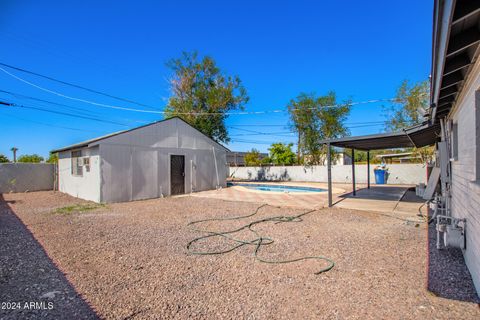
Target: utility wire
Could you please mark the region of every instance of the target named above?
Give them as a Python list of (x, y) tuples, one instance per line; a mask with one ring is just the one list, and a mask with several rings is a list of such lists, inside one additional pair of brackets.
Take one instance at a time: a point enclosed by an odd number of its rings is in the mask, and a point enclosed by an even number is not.
[(4, 93), (20, 99), (27, 99), (45, 103), (62, 107), (77, 111), (83, 112), (83, 114), (90, 115), (98, 115), (98, 113), (93, 112), (87, 109), (76, 107), (71, 106), (64, 104), (51, 101), (38, 98), (24, 95), (23, 94), (15, 93), (9, 91), (3, 90), (0, 89), (0, 93)]
[(0, 65), (25, 73), (29, 74), (46, 79), (52, 81), (65, 85), (84, 90), (93, 93), (101, 95), (121, 101), (133, 104), (140, 106), (156, 109), (156, 107), (151, 106), (147, 104), (139, 102), (129, 99), (120, 97), (110, 94), (106, 93), (96, 90), (88, 88), (68, 82), (61, 80), (57, 79), (31, 71), (21, 68), (10, 65), (0, 62)]
[[(101, 107), (136, 112), (160, 114), (165, 114), (168, 112), (162, 111), (150, 110), (131, 108), (123, 107), (101, 103), (71, 96), (52, 90), (43, 87), (26, 80), (5, 70), (4, 68), (0, 67), (0, 71), (1, 71), (15, 79), (38, 89), (60, 97), (93, 105)], [(178, 115), (194, 115), (198, 116), (205, 115), (249, 115), (266, 114), (285, 113), (290, 111), (283, 109), (277, 109), (275, 110), (253, 111), (223, 112), (174, 112)], [(399, 101), (395, 98), (388, 99), (375, 99), (357, 102), (352, 102), (345, 104), (341, 104), (321, 106), (320, 108), (333, 108), (342, 107), (346, 105), (351, 106), (382, 102), (392, 102)], [(318, 107), (307, 108), (315, 111)]]
[[(272, 132), (263, 132), (250, 130), (242, 129), (231, 126), (230, 128), (236, 130), (245, 131), (249, 133), (247, 133), (230, 135), (231, 137), (248, 136), (267, 135), (267, 136), (271, 135), (272, 136), (284, 136), (288, 137), (297, 132), (293, 131)], [(370, 124), (362, 125), (350, 126), (346, 126), (346, 128), (350, 128), (369, 127), (381, 126), (385, 125), (382, 123), (378, 123), (380, 124)]]
[(64, 126), (42, 122), (12, 115), (10, 114), (3, 114), (3, 116), (4, 116), (19, 120), (33, 123), (50, 127), (54, 127), (64, 129), (76, 131), (85, 132), (104, 133), (106, 131), (89, 130)]
[(0, 70), (12, 77), (24, 83), (34, 87), (38, 89), (60, 97), (89, 104), (101, 107), (121, 110), (148, 113), (152, 113), (163, 114), (166, 112), (161, 111), (157, 111), (140, 109), (128, 108), (111, 105), (96, 102), (84, 99), (69, 96), (49, 89), (40, 86), (28, 81), (9, 72), (3, 68), (0, 67)]
[[(40, 102), (46, 103), (63, 107), (73, 110), (84, 111), (80, 113), (89, 116), (93, 116), (91, 115), (97, 116), (102, 114), (100, 114), (92, 111), (88, 109), (77, 107), (72, 106), (47, 100), (34, 97), (8, 91), (0, 89), (0, 93), (5, 93), (13, 96), (32, 100)], [(142, 123), (145, 124), (150, 122), (148, 121), (144, 121), (136, 119), (132, 119), (120, 118), (121, 120), (134, 122), (138, 123)]]
[(114, 124), (129, 127), (127, 124), (106, 120), (101, 119), (92, 117), (84, 116), (76, 114), (69, 113), (58, 111), (40, 108), (33, 106), (29, 106), (16, 104), (14, 103), (3, 102), (0, 104), (6, 105), (10, 107), (16, 107), (20, 108), (36, 110), (50, 113), (68, 116), (72, 117), (77, 118), (85, 119), (100, 122)]
[[(287, 124), (236, 124), (234, 125), (227, 125), (227, 127), (291, 127)], [(344, 123), (349, 125), (352, 124), (362, 124), (385, 123), (389, 121), (367, 121), (365, 122), (348, 122)]]
[(62, 115), (89, 120), (94, 121), (113, 124), (127, 127), (131, 127), (130, 126), (126, 124), (113, 121), (105, 120), (91, 117), (78, 115), (69, 113), (51, 110), (35, 107), (31, 106), (19, 105), (15, 105), (14, 107), (24, 108), (29, 109), (41, 111), (50, 113)]
[(250, 144), (265, 145), (271, 145), (271, 142), (262, 142), (249, 140), (237, 139), (231, 139), (231, 142), (246, 143)]

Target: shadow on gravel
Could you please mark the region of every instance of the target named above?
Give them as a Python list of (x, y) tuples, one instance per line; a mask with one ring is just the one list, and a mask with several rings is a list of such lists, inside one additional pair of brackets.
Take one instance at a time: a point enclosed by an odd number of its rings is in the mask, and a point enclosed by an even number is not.
[(50, 258), (41, 245), (8, 205), (8, 204), (0, 193), (0, 319), (99, 319), (99, 317), (86, 301), (78, 294), (73, 286)]
[(435, 223), (431, 223), (428, 229), (428, 255), (429, 259), (428, 264), (428, 290), (440, 297), (450, 299), (468, 302), (480, 303), (480, 300), (477, 294), (470, 274), (466, 266), (461, 250), (452, 248), (438, 250), (436, 247), (436, 234)]

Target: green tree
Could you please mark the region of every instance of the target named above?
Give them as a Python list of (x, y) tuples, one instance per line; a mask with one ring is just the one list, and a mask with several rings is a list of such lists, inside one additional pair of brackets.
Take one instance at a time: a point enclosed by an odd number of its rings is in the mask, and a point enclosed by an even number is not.
[(257, 166), (261, 164), (260, 152), (257, 149), (253, 148), (252, 150), (246, 153), (244, 157), (245, 165), (248, 166)]
[[(399, 131), (405, 128), (420, 124), (423, 122), (424, 115), (427, 111), (429, 107), (430, 93), (430, 88), (428, 80), (420, 82), (411, 85), (408, 80), (404, 80), (397, 90), (394, 104), (385, 108), (387, 120), (385, 127), (386, 131)], [(434, 149), (433, 147), (425, 147), (421, 148), (410, 148), (404, 151), (412, 151), (414, 156), (419, 156), (422, 162), (427, 162), (433, 157)]]
[(50, 151), (49, 158), (45, 161), (48, 163), (54, 163), (52, 164), (58, 163), (58, 153), (51, 153)]
[(401, 84), (397, 91), (394, 103), (390, 106), (383, 108), (386, 113), (387, 120), (384, 128), (388, 131), (398, 131), (404, 128), (419, 124), (423, 121), (423, 117), (429, 106), (429, 81), (424, 81), (411, 85), (408, 80), (404, 80)]
[(297, 98), (291, 100), (288, 105), (288, 109), (293, 130), (298, 134), (297, 153), (297, 162), (302, 163), (302, 157), (305, 163), (316, 164), (323, 163), (326, 157), (326, 147), (319, 142), (326, 139), (338, 138), (349, 134), (348, 128), (344, 124), (350, 112), (350, 102), (345, 102), (339, 105), (336, 100), (336, 93), (332, 91), (324, 96), (318, 96), (314, 94), (301, 93)]
[(264, 165), (270, 165), (272, 162), (270, 158), (270, 157), (267, 156), (261, 159), (261, 164)]
[(17, 161), (19, 162), (28, 163), (39, 163), (44, 161), (44, 158), (36, 154), (33, 154), (29, 155), (21, 155), (18, 159)]
[(11, 162), (9, 160), (5, 155), (1, 154), (0, 155), (0, 163), (7, 163)]
[[(355, 161), (358, 162), (366, 162), (367, 160), (367, 152), (358, 150), (355, 150)], [(351, 150), (352, 149), (344, 149), (344, 153), (351, 158), (352, 155)], [(370, 152), (370, 160), (374, 159), (373, 158), (373, 154), (374, 153)]]
[(291, 165), (295, 163), (296, 161), (296, 156), (294, 152), (292, 151), (293, 143), (286, 144), (282, 143), (278, 142), (280, 143), (273, 143), (269, 149), (268, 148), (270, 155), (270, 159), (273, 164), (280, 165)]
[(216, 141), (229, 142), (228, 132), (224, 121), (228, 118), (227, 112), (239, 109), (243, 110), (245, 105), (249, 99), (246, 90), (243, 86), (238, 76), (227, 76), (217, 67), (216, 63), (211, 57), (206, 56), (199, 60), (197, 52), (189, 53), (184, 52), (181, 58), (171, 60), (167, 64), (173, 71), (173, 76), (170, 83), (172, 95), (169, 99), (166, 109), (166, 117), (179, 116), (193, 126)]

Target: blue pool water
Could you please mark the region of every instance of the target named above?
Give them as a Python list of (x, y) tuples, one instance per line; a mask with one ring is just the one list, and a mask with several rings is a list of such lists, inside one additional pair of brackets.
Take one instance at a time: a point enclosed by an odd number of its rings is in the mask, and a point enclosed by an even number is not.
[(309, 192), (313, 193), (324, 192), (326, 191), (326, 189), (311, 187), (294, 186), (282, 185), (259, 184), (244, 183), (240, 183), (228, 182), (226, 186), (241, 186), (250, 189), (262, 191), (275, 192), (285, 192), (289, 193), (300, 192)]

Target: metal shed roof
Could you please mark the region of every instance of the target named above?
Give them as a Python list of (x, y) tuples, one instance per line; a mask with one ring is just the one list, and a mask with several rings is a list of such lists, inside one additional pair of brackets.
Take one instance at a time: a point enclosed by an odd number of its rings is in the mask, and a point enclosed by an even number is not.
[(434, 125), (430, 126), (426, 124), (420, 125), (406, 129), (400, 132), (375, 134), (371, 135), (348, 137), (322, 141), (321, 143), (344, 148), (351, 148), (364, 151), (386, 149), (402, 148), (417, 147), (421, 147), (434, 144), (438, 139), (440, 129), (438, 125)]
[(144, 125), (130, 129), (125, 130), (109, 134), (81, 142), (61, 148), (57, 149), (51, 151), (51, 153), (55, 153), (85, 147), (102, 140), (118, 135), (126, 133), (142, 128), (163, 122), (174, 119), (178, 119), (185, 123), (199, 132), (207, 138), (212, 141), (219, 146), (227, 151), (231, 151), (229, 149), (211, 138), (207, 136), (184, 120), (176, 116), (174, 117), (154, 122)]

